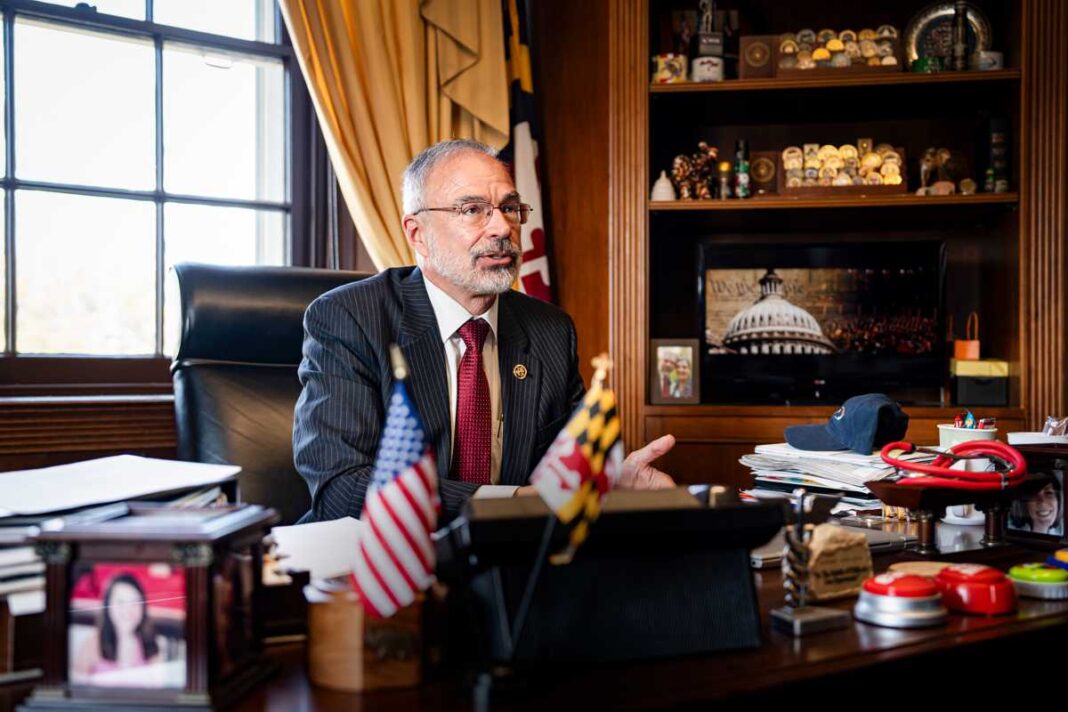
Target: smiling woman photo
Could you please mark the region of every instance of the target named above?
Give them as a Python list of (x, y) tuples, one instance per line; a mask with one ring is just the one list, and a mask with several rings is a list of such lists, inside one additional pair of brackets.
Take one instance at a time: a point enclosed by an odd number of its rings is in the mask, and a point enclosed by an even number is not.
[(1019, 530), (1055, 536), (1062, 535), (1064, 530), (1062, 507), (1062, 484), (1059, 478), (1051, 474), (1043, 476), (1030, 496), (1018, 499), (1014, 502), (1010, 511), (1010, 527)]

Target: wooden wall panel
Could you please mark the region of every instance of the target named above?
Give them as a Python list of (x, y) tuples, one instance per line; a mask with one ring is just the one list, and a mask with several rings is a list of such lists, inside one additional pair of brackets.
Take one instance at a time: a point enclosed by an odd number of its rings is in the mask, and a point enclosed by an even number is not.
[(608, 350), (608, 144), (606, 137), (608, 118), (607, 60), (608, 30), (605, 20), (609, 3), (605, 0), (542, 0), (533, 3), (535, 90), (542, 120), (541, 165), (544, 177), (555, 289), (558, 304), (574, 318), (579, 338), (579, 356), (584, 378), (588, 381), (592, 375), (591, 358)]
[(1065, 271), (1067, 266), (1065, 244), (1068, 228), (1066, 205), (1068, 201), (1068, 126), (1066, 122), (1068, 97), (1068, 4), (1060, 0), (1025, 0), (1023, 8), (1023, 58), (1024, 82), (1021, 97), (1021, 206), (1021, 306), (1022, 400), (1030, 427), (1038, 429), (1047, 415), (1064, 415), (1068, 399), (1065, 374), (1068, 352), (1065, 341), (1066, 315)]
[(608, 225), (610, 317), (610, 352), (614, 362), (625, 444), (631, 449), (644, 445), (642, 415), (644, 407), (648, 325), (648, 249), (646, 212), (648, 175), (648, 58), (641, 49), (647, 45), (648, 12), (644, 0), (617, 0), (610, 3), (608, 18), (610, 44), (609, 49), (609, 221)]
[(0, 472), (11, 470), (46, 466), (122, 453), (131, 453), (173, 459), (176, 455), (176, 432), (173, 396), (131, 396), (110, 398), (0, 398)]

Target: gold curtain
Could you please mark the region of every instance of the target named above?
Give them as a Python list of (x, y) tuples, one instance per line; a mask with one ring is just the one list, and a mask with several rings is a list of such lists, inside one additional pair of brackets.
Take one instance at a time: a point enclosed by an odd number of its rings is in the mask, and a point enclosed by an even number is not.
[(279, 0), (343, 195), (365, 247), (378, 269), (414, 263), (400, 226), (402, 214), (400, 179), (403, 169), (416, 154), (430, 144), (451, 137), (476, 138), (500, 149), (508, 140), (508, 102), (500, 0)]

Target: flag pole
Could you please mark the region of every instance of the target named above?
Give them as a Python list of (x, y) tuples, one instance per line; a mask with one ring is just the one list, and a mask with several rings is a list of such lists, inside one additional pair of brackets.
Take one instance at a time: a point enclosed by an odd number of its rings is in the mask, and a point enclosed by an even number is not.
[(514, 661), (518, 649), (519, 643), (537, 584), (545, 562), (548, 557), (548, 549), (551, 542), (557, 519), (555, 512), (550, 510), (535, 559), (533, 568), (529, 577), (517, 610), (510, 637), (511, 647), (511, 657)]
[[(531, 573), (529, 577), (519, 604), (511, 632), (511, 657), (514, 661), (519, 645), (520, 639), (533, 598), (545, 561), (549, 558), (548, 551), (558, 518), (555, 512), (550, 509)], [(591, 360), (595, 370), (590, 388), (602, 388), (608, 372), (612, 365), (610, 357), (604, 352)], [(569, 564), (575, 552), (571, 543), (559, 561), (553, 561), (559, 564)]]

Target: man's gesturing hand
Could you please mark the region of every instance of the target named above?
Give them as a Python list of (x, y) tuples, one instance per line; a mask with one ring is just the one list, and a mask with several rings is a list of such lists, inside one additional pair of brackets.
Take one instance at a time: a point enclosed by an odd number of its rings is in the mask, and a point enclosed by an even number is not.
[(632, 489), (654, 489), (674, 487), (675, 483), (669, 475), (653, 467), (650, 463), (670, 451), (675, 446), (675, 439), (673, 435), (665, 435), (649, 443), (644, 447), (629, 454), (624, 462), (622, 473), (618, 487)]

